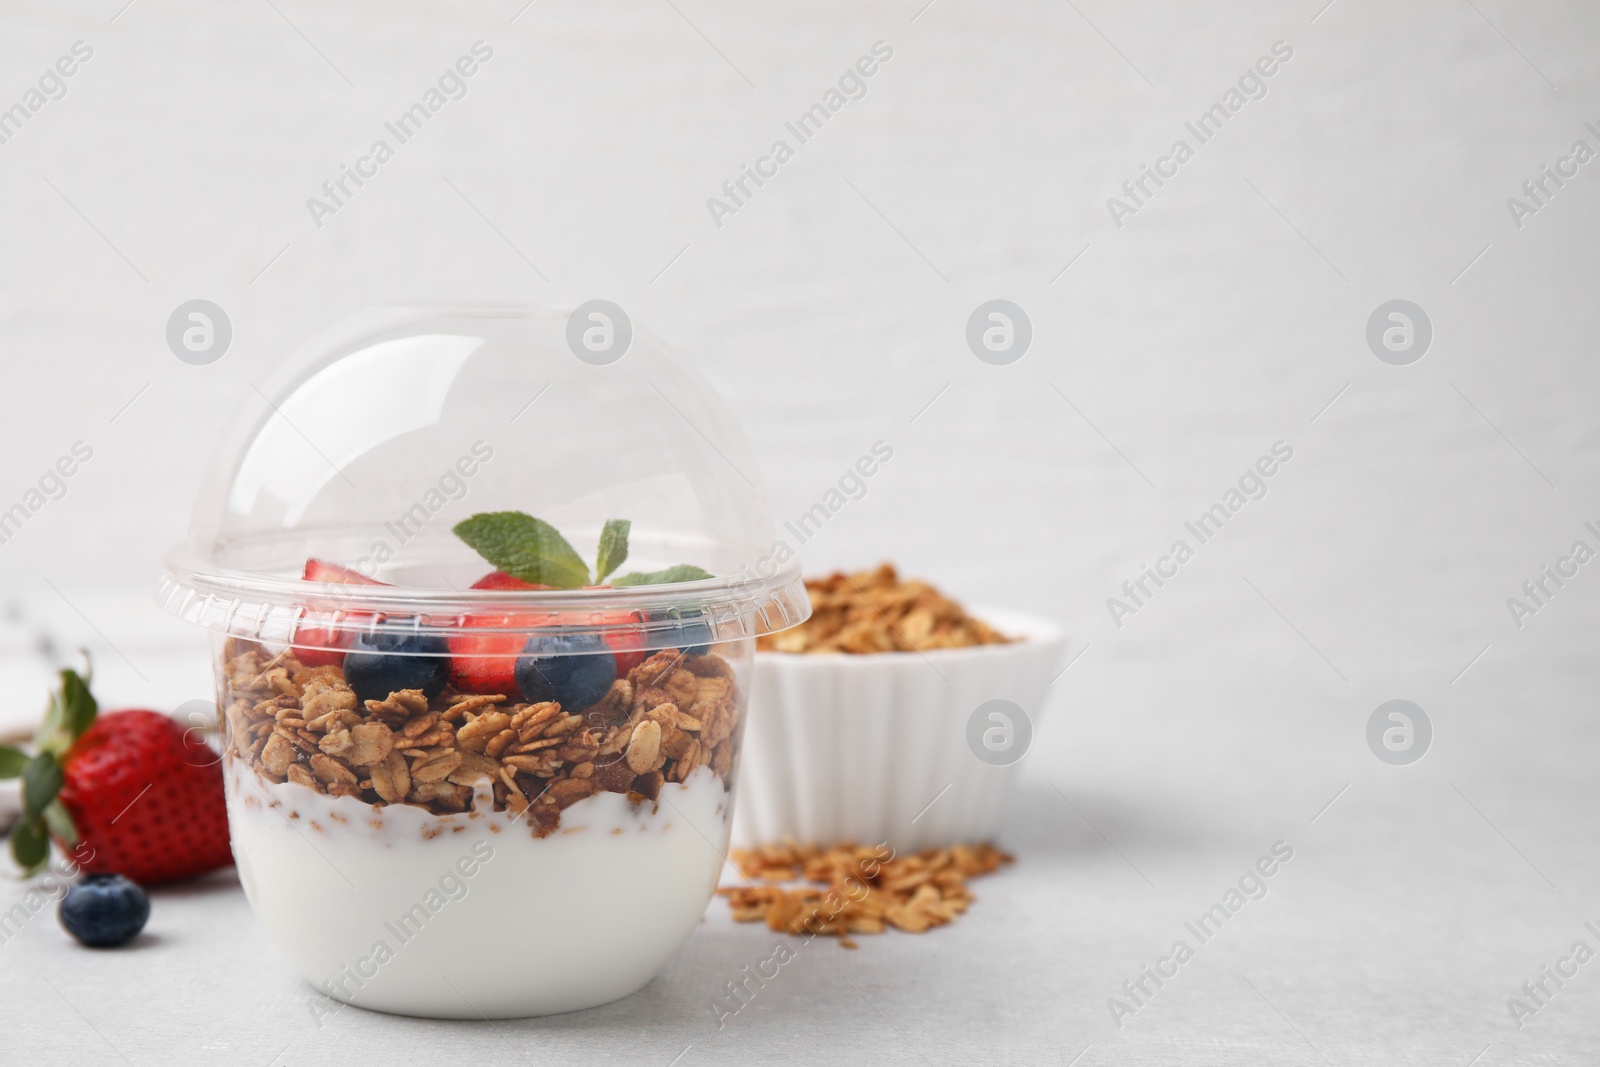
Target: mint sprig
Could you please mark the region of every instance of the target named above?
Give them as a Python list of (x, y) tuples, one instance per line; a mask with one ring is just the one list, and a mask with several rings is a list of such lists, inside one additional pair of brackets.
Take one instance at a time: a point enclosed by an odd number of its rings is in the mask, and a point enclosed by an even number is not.
[(477, 514), (457, 524), (452, 531), (498, 569), (526, 582), (564, 589), (580, 588), (590, 584), (588, 568), (571, 544), (550, 524), (522, 512), (504, 511)]
[(60, 688), (53, 695), (35, 739), (35, 753), (31, 756), (15, 746), (0, 745), (0, 779), (22, 778), (23, 816), (11, 833), (11, 849), (14, 860), (28, 874), (36, 873), (48, 860), (51, 835), (72, 846), (79, 838), (70, 814), (57, 798), (64, 778), (61, 764), (74, 743), (93, 724), (99, 709), (90, 689), (88, 668), (82, 675), (70, 669), (60, 670)]
[[(605, 582), (628, 558), (631, 521), (616, 519), (605, 521), (597, 547), (593, 582), (586, 564), (569, 542), (551, 524), (520, 511), (478, 513), (452, 527), (455, 534), (499, 570), (532, 584), (564, 589), (572, 589)], [(675, 583), (708, 579), (714, 576), (698, 566), (682, 564), (653, 572), (633, 572), (611, 581), (618, 587)]]
[(708, 579), (714, 576), (700, 567), (683, 564), (652, 572), (632, 572), (614, 580), (612, 584), (617, 587), (664, 584), (693, 581)]
[(628, 540), (632, 521), (612, 519), (605, 523), (600, 536), (595, 569), (597, 584), (604, 583), (607, 577), (626, 561), (628, 554)]

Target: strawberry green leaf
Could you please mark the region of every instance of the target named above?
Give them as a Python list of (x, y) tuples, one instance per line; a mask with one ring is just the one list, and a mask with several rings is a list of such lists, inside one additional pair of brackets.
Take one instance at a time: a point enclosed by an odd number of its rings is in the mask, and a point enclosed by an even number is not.
[(581, 557), (552, 525), (516, 510), (477, 514), (457, 524), (453, 529), (456, 534), (496, 568), (524, 581), (556, 588), (580, 588), (590, 583), (588, 569)]
[(70, 813), (57, 797), (44, 808), (43, 817), (46, 828), (51, 835), (63, 842), (69, 848), (77, 844), (80, 839)]
[(692, 565), (678, 565), (654, 572), (632, 572), (613, 581), (614, 586), (620, 587), (677, 583), (710, 579), (713, 575), (699, 567)]
[(31, 821), (42, 815), (45, 809), (55, 798), (63, 783), (62, 771), (54, 756), (47, 752), (41, 752), (28, 761), (21, 772), (24, 819)]
[(69, 669), (61, 671), (62, 687), (62, 701), (65, 707), (65, 726), (74, 740), (81, 736), (92, 724), (97, 715), (98, 709), (97, 703), (90, 690), (88, 679)]
[(71, 743), (70, 735), (66, 727), (65, 718), (65, 706), (59, 692), (52, 692), (34, 739), (35, 747), (41, 750), (58, 750), (64, 753)]
[(35, 739), (37, 748), (61, 757), (89, 727), (97, 716), (97, 704), (90, 690), (88, 678), (70, 669), (62, 669), (60, 673), (60, 687), (53, 695)]
[(600, 535), (595, 572), (595, 583), (604, 583), (607, 577), (626, 561), (628, 554), (628, 541), (631, 525), (630, 520), (607, 520)]
[(0, 745), (0, 780), (15, 778), (19, 776), (30, 757), (15, 746)]
[(27, 873), (32, 874), (45, 863), (49, 854), (49, 842), (43, 820), (37, 818), (17, 823), (11, 834), (11, 849), (14, 860)]

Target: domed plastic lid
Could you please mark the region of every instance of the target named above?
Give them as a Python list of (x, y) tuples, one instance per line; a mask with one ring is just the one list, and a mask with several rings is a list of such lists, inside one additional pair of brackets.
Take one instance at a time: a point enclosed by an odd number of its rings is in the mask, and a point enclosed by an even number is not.
[(552, 625), (625, 638), (631, 648), (654, 649), (758, 636), (804, 621), (810, 606), (795, 563), (770, 553), (775, 539), (767, 498), (754, 460), (737, 424), (707, 384), (630, 323), (620, 308), (597, 300), (572, 312), (412, 308), (377, 311), (344, 324), (312, 343), (275, 384), (257, 389), (219, 447), (194, 512), (188, 546), (171, 554), (158, 598), (169, 611), (212, 630), (302, 648), (344, 649), (354, 631), (459, 634), (461, 627), (490, 625), (508, 639)]

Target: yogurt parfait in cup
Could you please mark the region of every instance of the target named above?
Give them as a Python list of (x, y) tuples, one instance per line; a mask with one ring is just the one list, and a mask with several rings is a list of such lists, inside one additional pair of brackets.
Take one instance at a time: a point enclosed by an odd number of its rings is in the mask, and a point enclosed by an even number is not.
[[(651, 980), (694, 929), (713, 893), (728, 842), (755, 638), (803, 621), (810, 605), (795, 572), (754, 580), (743, 565), (773, 540), (768, 506), (743, 436), (707, 386), (606, 305), (604, 331), (566, 314), (464, 309), (400, 309), (370, 314), (319, 339), (234, 421), (196, 506), (189, 545), (171, 555), (159, 597), (169, 610), (213, 632), (231, 841), (240, 878), (254, 911), (289, 964), (331, 1000), (398, 1014), (467, 1019), (539, 1015), (592, 1007), (630, 994)], [(584, 332), (626, 345), (618, 358), (595, 359)]]

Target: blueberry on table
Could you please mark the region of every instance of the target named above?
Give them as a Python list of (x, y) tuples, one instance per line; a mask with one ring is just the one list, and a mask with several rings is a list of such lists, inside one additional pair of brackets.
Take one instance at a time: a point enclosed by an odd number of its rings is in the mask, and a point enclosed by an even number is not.
[(666, 622), (666, 627), (652, 628), (666, 646), (678, 648), (688, 655), (705, 655), (714, 636), (710, 623), (699, 608), (682, 609), (675, 607), (651, 612), (651, 622)]
[(616, 677), (616, 659), (610, 648), (598, 634), (549, 632), (532, 634), (516, 663), (515, 676), (518, 687), (525, 699), (532, 703), (551, 701), (560, 703), (565, 711), (574, 712), (595, 704), (607, 693)]
[(116, 947), (131, 941), (144, 927), (150, 913), (150, 900), (142, 888), (121, 874), (89, 874), (70, 888), (58, 907), (58, 918), (63, 928), (81, 944), (91, 947)]
[(346, 680), (361, 700), (384, 700), (393, 692), (408, 689), (420, 689), (431, 701), (443, 690), (449, 675), (449, 651), (445, 638), (412, 633), (363, 632), (355, 635), (345, 656), (344, 669)]

